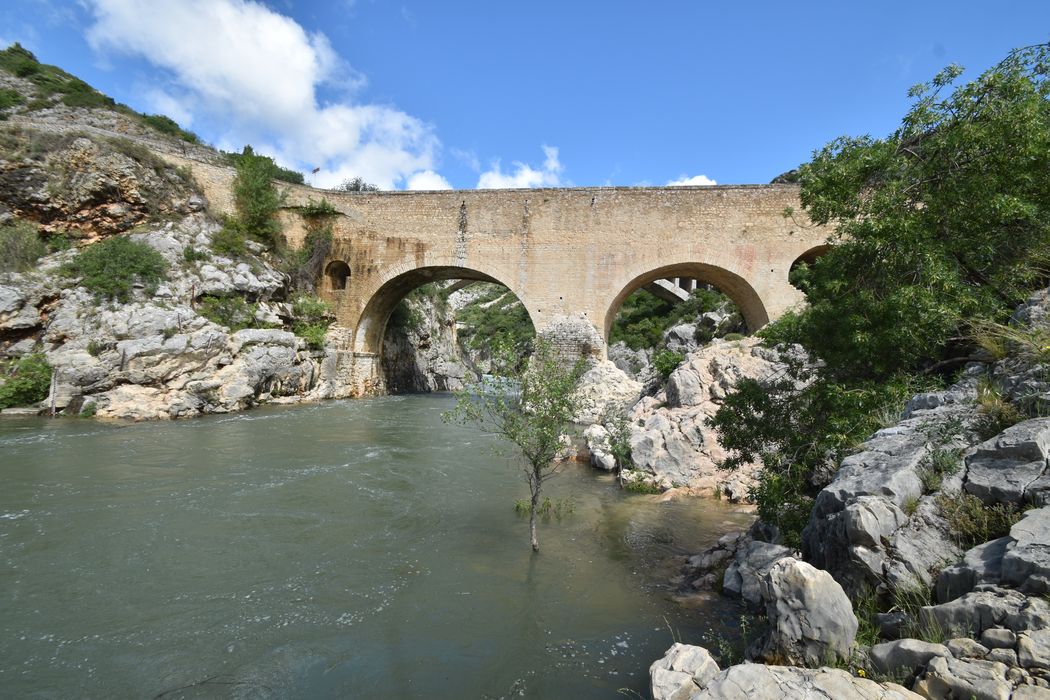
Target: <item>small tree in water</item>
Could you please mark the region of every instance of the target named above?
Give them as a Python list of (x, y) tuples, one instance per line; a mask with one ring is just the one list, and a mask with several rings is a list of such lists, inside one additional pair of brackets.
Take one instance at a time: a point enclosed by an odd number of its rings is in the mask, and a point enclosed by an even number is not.
[[(481, 386), (470, 387), (457, 393), (457, 403), (453, 410), (445, 414), (444, 418), (465, 424), (474, 424), (497, 435), (503, 441), (514, 446), (511, 452), (521, 466), (530, 489), (530, 537), (532, 550), (539, 551), (536, 521), (543, 483), (555, 475), (559, 464), (554, 461), (563, 444), (561, 440), (576, 408), (576, 389), (586, 363), (581, 359), (570, 365), (555, 354), (549, 344), (540, 342), (527, 367), (516, 383), (501, 378)], [(496, 448), (498, 454), (507, 455), (506, 451)], [(509, 357), (506, 366), (515, 366)]]

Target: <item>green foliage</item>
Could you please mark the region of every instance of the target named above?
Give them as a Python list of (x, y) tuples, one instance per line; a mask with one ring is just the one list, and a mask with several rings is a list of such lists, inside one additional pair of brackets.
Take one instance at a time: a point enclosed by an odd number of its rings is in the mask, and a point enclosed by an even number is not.
[(1, 371), (0, 378), (3, 382), (0, 386), (0, 409), (29, 405), (46, 399), (49, 393), (52, 374), (52, 369), (43, 353), (34, 353), (0, 366)]
[(17, 272), (24, 271), (33, 267), (38, 259), (47, 253), (47, 246), (39, 236), (35, 226), (28, 222), (18, 221), (13, 223), (0, 225), (0, 272)]
[(255, 316), (259, 305), (248, 302), (243, 296), (233, 295), (224, 297), (208, 296), (202, 297), (198, 302), (196, 310), (199, 315), (221, 326), (228, 327), (232, 333), (247, 328), (255, 328), (259, 325)]
[(98, 357), (107, 347), (105, 343), (92, 339), (87, 343), (87, 352), (93, 357)]
[(294, 318), (293, 325), (293, 332), (297, 335), (306, 339), (310, 347), (314, 349), (323, 349), (326, 334), (333, 318), (331, 307), (324, 301), (318, 297), (307, 294), (300, 294), (293, 301), (292, 310)]
[(456, 407), (442, 417), (446, 420), (474, 425), (497, 436), (504, 446), (512, 446), (509, 455), (513, 455), (523, 471), (530, 488), (530, 537), (533, 550), (538, 552), (539, 546), (536, 530), (536, 518), (540, 500), (542, 484), (557, 474), (558, 463), (554, 461), (562, 446), (561, 436), (567, 432), (573, 437), (570, 421), (577, 407), (576, 390), (586, 365), (581, 358), (571, 365), (556, 354), (548, 343), (538, 343), (528, 367), (518, 378), (516, 390), (509, 382), (469, 388), (456, 392)]
[(85, 418), (90, 418), (94, 417), (97, 412), (98, 408), (98, 404), (96, 402), (86, 403), (76, 417)]
[(350, 192), (376, 192), (381, 189), (377, 186), (369, 183), (360, 177), (353, 178), (344, 180), (339, 186), (335, 188), (337, 191)]
[(655, 353), (652, 360), (653, 366), (660, 378), (665, 382), (676, 367), (684, 360), (685, 356), (682, 352), (664, 349)]
[(213, 234), (211, 246), (213, 251), (217, 254), (232, 258), (237, 258), (246, 254), (246, 237), (236, 221), (226, 220), (219, 231)]
[(237, 213), (236, 226), (241, 232), (262, 242), (272, 249), (277, 250), (282, 245), (280, 224), (277, 217), (282, 198), (273, 183), (278, 171), (277, 167), (271, 158), (255, 154), (250, 146), (246, 146), (236, 163), (237, 174), (233, 184), (233, 193)]
[(817, 487), (813, 485), (811, 476), (831, 469), (858, 443), (879, 427), (879, 414), (889, 406), (900, 406), (917, 387), (904, 376), (888, 382), (859, 382), (853, 385), (828, 381), (819, 375), (819, 370), (798, 360), (788, 360), (784, 371), (762, 382), (752, 379), (741, 380), (729, 394), (710, 422), (719, 433), (721, 443), (730, 454), (721, 465), (730, 470), (756, 461), (764, 466), (749, 496), (757, 505), (760, 518), (779, 527), (788, 546), (799, 547), (801, 530), (807, 521)]
[(298, 207), (299, 213), (305, 217), (317, 217), (332, 216), (339, 213), (337, 209), (326, 199), (322, 197), (320, 201), (316, 201), (309, 197), (307, 204)]
[(617, 467), (622, 470), (634, 467), (630, 440), (631, 434), (629, 421), (626, 412), (621, 408), (606, 413), (601, 422), (609, 433), (609, 451), (615, 459)]
[[(271, 178), (292, 184), (297, 184), (302, 185), (305, 181), (302, 173), (289, 169), (278, 166), (271, 161)], [(241, 164), (245, 157), (245, 153), (237, 153), (221, 151), (222, 156), (229, 165), (239, 169)], [(246, 151), (250, 153), (254, 156), (254, 153), (250, 147), (245, 147)]]
[[(536, 510), (537, 514), (545, 519), (550, 519), (552, 516), (558, 520), (562, 520), (565, 517), (575, 512), (575, 502), (571, 497), (566, 499), (560, 499), (553, 501), (548, 497), (544, 497), (543, 501), (538, 506)], [(530, 501), (525, 499), (516, 499), (514, 505), (515, 512), (521, 516), (531, 515), (532, 511), (532, 505)]]
[(195, 248), (192, 246), (186, 246), (183, 250), (183, 258), (186, 263), (192, 263), (200, 261), (205, 261), (210, 259), (210, 254), (205, 250)]
[(81, 278), (80, 285), (92, 292), (99, 298), (125, 302), (130, 300), (134, 285), (141, 284), (150, 293), (165, 276), (167, 264), (162, 255), (148, 245), (119, 236), (106, 239), (85, 248), (70, 262), (63, 266), (62, 271), (66, 275)]
[(860, 645), (871, 647), (880, 641), (879, 627), (877, 623), (877, 614), (879, 613), (878, 598), (875, 590), (869, 587), (864, 587), (860, 592), (856, 593), (851, 601), (854, 613), (858, 621), (858, 627), (855, 641)]
[(158, 132), (177, 138), (192, 144), (196, 144), (200, 143), (199, 137), (195, 134), (180, 127), (178, 123), (167, 116), (156, 114), (149, 115), (144, 114), (139, 117), (142, 123)]
[(44, 67), (31, 52), (16, 42), (4, 50), (0, 52), (0, 68), (19, 77), (28, 78), (40, 72)]
[[(945, 96), (959, 71), (951, 67), (911, 93), (916, 100), (898, 130), (885, 139), (841, 137), (815, 153), (812, 163), (800, 167), (801, 201), (812, 221), (835, 226), (835, 247), (795, 274), (794, 281), (805, 289), (809, 306), (772, 323), (760, 333), (768, 344), (800, 343), (815, 362), (798, 364), (764, 384), (745, 380), (729, 395), (713, 421), (729, 454), (727, 468), (758, 459), (765, 465), (756, 494), (761, 518), (797, 532), (799, 507), (814, 495), (813, 475), (833, 469), (852, 446), (879, 427), (878, 418), (919, 386), (916, 378), (974, 352), (968, 328), (974, 321), (1002, 323), (1035, 285), (1045, 282), (1050, 225), (1050, 52), (1046, 45), (1011, 53), (1000, 65)], [(931, 453), (927, 481), (932, 488), (958, 458), (939, 446)]]
[(927, 452), (918, 465), (917, 471), (925, 493), (931, 493), (940, 490), (945, 477), (958, 473), (962, 465), (962, 451), (958, 449), (951, 449), (938, 446)]
[(309, 225), (303, 247), (296, 251), (289, 250), (284, 252), (280, 264), (281, 269), (289, 275), (292, 288), (301, 290), (313, 292), (321, 275), (323, 266), (331, 251), (333, 239), (331, 225)]
[(647, 495), (653, 495), (662, 493), (663, 489), (656, 484), (642, 477), (633, 477), (631, 472), (638, 473), (633, 470), (626, 470), (627, 472), (621, 482), (623, 489), (632, 493)]
[(798, 339), (827, 363), (832, 373), (852, 378), (881, 379), (918, 368), (956, 352), (962, 324), (971, 319), (1002, 319), (1046, 276), (1043, 261), (1050, 241), (1050, 84), (1047, 70), (1050, 53), (1045, 45), (1011, 53), (1000, 65), (945, 96), (960, 71), (952, 66), (911, 92), (916, 101), (896, 132), (884, 139), (840, 137), (816, 153), (812, 162), (800, 168), (801, 200), (813, 222), (836, 225), (837, 245), (811, 265), (807, 295), (810, 307), (801, 315)]
[[(618, 311), (610, 330), (610, 344), (622, 341), (629, 347), (636, 350), (656, 347), (661, 342), (664, 331), (679, 323), (694, 320), (703, 313), (721, 308), (733, 313), (737, 309), (729, 298), (717, 290), (709, 287), (700, 287), (693, 291), (689, 299), (678, 304), (673, 304), (657, 297), (644, 289), (639, 289), (626, 298)], [(711, 338), (697, 338), (705, 343)]]
[(523, 359), (529, 354), (535, 335), (535, 330), (527, 310), (517, 297), (505, 287), (495, 284), (478, 283), (482, 291), (471, 303), (457, 311), (457, 322), (460, 326), (459, 339), (462, 344), (484, 356), (488, 356), (488, 350), (493, 347), (512, 348), (514, 352), (507, 359), (513, 359), (515, 364), (505, 367), (493, 362), (493, 370), (502, 373), (512, 372), (519, 368)]
[(1012, 526), (1019, 521), (1026, 509), (1013, 504), (1003, 503), (987, 505), (974, 495), (965, 493), (947, 494), (941, 493), (937, 499), (937, 504), (942, 514), (948, 522), (951, 535), (963, 548), (968, 548), (1008, 535)]
[(0, 118), (6, 117), (6, 110), (18, 105), (23, 104), (26, 100), (20, 93), (12, 89), (6, 88), (0, 88)]
[(1020, 409), (1011, 403), (1004, 397), (1000, 388), (989, 377), (982, 377), (977, 386), (977, 402), (978, 412), (975, 428), (981, 439), (988, 439), (997, 435), (1005, 429), (1022, 421), (1027, 417)]

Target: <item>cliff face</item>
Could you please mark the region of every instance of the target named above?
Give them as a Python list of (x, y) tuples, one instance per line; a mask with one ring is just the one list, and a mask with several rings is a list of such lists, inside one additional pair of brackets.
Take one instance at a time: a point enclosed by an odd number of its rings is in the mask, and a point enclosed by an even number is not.
[(387, 390), (392, 393), (418, 393), (454, 391), (478, 379), (478, 375), (458, 341), (454, 311), (440, 295), (414, 294), (406, 298), (398, 308), (387, 327), (384, 339), (382, 366)]
[[(17, 379), (17, 361), (28, 356), (44, 358), (54, 371), (52, 398), (56, 411), (131, 419), (167, 418), (235, 410), (270, 401), (284, 402), (346, 395), (349, 361), (343, 352), (297, 336), (289, 279), (260, 245), (247, 241), (245, 250), (234, 254), (215, 242), (223, 227), (206, 212), (206, 203), (188, 175), (166, 164), (143, 147), (111, 137), (57, 134), (10, 125), (0, 133), (0, 357), (3, 370), (0, 384)], [(97, 292), (71, 266), (83, 253), (118, 238), (160, 255), (161, 278), (152, 284), (137, 282), (120, 302)]]

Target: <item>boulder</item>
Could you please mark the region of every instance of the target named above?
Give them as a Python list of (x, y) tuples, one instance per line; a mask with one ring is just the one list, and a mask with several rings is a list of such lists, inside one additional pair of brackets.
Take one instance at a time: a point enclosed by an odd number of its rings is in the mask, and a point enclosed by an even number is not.
[(633, 379), (611, 362), (607, 360), (596, 363), (582, 376), (577, 391), (578, 408), (572, 421), (582, 425), (588, 425), (601, 422), (606, 416), (626, 410), (638, 400), (642, 389), (641, 383)]
[(936, 656), (929, 662), (924, 676), (917, 681), (913, 689), (926, 698), (965, 698), (975, 700), (1009, 700), (1012, 690), (1012, 684), (1006, 677), (1007, 668), (1003, 663), (980, 660), (960, 660), (949, 657)]
[(990, 628), (983, 631), (980, 636), (983, 645), (990, 648), (1015, 648), (1017, 641), (1017, 636), (1016, 632), (1010, 629), (1002, 628)]
[(653, 700), (687, 700), (699, 689), (704, 687), (710, 679), (719, 673), (720, 669), (708, 651), (702, 647), (676, 643), (662, 657), (650, 666), (651, 689)]
[(1050, 670), (1050, 629), (1036, 629), (1023, 632), (1017, 638), (1017, 653), (1019, 664), (1026, 669), (1037, 668)]
[(832, 668), (813, 669), (746, 663), (733, 666), (723, 671), (710, 680), (705, 688), (692, 696), (691, 700), (783, 700), (789, 698), (793, 700), (817, 700), (862, 698), (866, 700), (919, 700), (920, 696), (894, 683), (878, 683), (868, 679), (856, 677), (844, 670)]
[(966, 491), (978, 497), (987, 504), (1004, 503), (1018, 504), (1024, 500), (1027, 489), (1045, 473), (1050, 452), (1050, 418), (1036, 418), (1019, 423), (1008, 428), (998, 435), (981, 444), (966, 460), (967, 470)]
[(608, 430), (600, 424), (595, 424), (590, 426), (584, 431), (583, 435), (590, 453), (591, 465), (607, 471), (613, 471), (616, 467), (616, 460), (611, 451), (610, 440), (611, 436)]
[(1006, 536), (977, 546), (965, 552), (962, 562), (942, 570), (938, 576), (936, 586), (936, 599), (940, 602), (947, 602), (973, 590), (978, 584), (995, 584), (1000, 583), (1003, 557), (1014, 542), (1013, 538)]
[(988, 647), (975, 641), (975, 640), (965, 637), (960, 637), (948, 641), (945, 645), (952, 656), (959, 659), (972, 658), (984, 658), (990, 651)]
[(757, 608), (763, 605), (763, 581), (774, 563), (791, 555), (792, 551), (785, 546), (749, 539), (745, 543), (739, 545), (734, 554), (732, 562), (727, 567), (723, 576), (723, 593), (730, 597), (739, 597), (750, 605)]
[(873, 669), (882, 674), (897, 676), (902, 675), (909, 676), (919, 669), (923, 669), (932, 658), (937, 656), (944, 657), (952, 656), (949, 649), (943, 645), (912, 639), (903, 639), (877, 644), (870, 649), (869, 656)]
[(789, 556), (773, 564), (763, 580), (762, 592), (769, 624), (769, 633), (761, 652), (765, 660), (796, 665), (817, 666), (831, 658), (848, 659), (858, 626), (850, 601), (840, 585), (826, 572)]
[(949, 602), (920, 608), (919, 617), (922, 624), (935, 626), (947, 632), (976, 637), (989, 628), (1005, 628), (1015, 631), (1040, 628), (1050, 626), (1050, 602), (1040, 597), (1029, 597), (1019, 591), (983, 585), (975, 590)]
[(1029, 511), (1011, 528), (1010, 537), (1015, 542), (1002, 557), (1001, 579), (1003, 584), (1017, 587), (1024, 592), (1034, 595), (1042, 595), (1050, 592), (1050, 506)]

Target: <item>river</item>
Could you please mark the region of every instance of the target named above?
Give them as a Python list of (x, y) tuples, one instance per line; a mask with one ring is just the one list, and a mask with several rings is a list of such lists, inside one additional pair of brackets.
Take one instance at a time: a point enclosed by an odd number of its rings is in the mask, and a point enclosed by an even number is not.
[(528, 519), (515, 514), (514, 500), (528, 495), (521, 473), (490, 451), (495, 439), (471, 428), (441, 422), (453, 399), (438, 395), (388, 397), (291, 407), (267, 407), (236, 415), (123, 425), (76, 419), (0, 419), (0, 696), (43, 698), (609, 698), (628, 687), (647, 697), (648, 667), (673, 642), (672, 634), (703, 644), (738, 615), (725, 601), (676, 602), (669, 584), (675, 555), (694, 553), (750, 519), (715, 500), (659, 504), (655, 497), (622, 493), (609, 475), (571, 463), (545, 487), (553, 501), (572, 502), (572, 511), (540, 520), (540, 555), (528, 548)]

